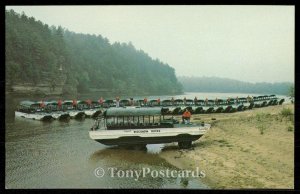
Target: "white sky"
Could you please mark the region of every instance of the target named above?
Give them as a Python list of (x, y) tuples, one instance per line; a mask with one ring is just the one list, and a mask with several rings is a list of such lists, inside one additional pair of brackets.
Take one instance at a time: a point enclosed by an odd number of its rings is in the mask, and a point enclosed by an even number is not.
[(138, 49), (142, 49), (153, 58), (157, 58), (175, 68), (176, 75), (199, 76), (211, 76), (224, 77), (252, 82), (276, 82), (287, 81), (294, 82), (294, 51), (295, 11), (294, 6), (196, 6), (191, 6), (7, 6), (6, 9), (13, 9), (20, 14), (23, 10), (26, 15), (34, 17), (49, 25), (61, 26), (71, 31), (79, 33), (99, 34), (109, 39), (111, 43), (116, 42), (131, 42)]

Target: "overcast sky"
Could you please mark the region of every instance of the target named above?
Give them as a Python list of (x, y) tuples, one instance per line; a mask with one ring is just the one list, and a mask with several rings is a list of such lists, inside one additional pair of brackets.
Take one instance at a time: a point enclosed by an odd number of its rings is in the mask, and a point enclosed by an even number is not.
[(34, 17), (49, 25), (61, 26), (71, 31), (79, 33), (99, 34), (109, 39), (111, 43), (116, 42), (131, 42), (138, 49), (142, 49), (153, 58), (157, 58), (174, 68), (177, 76), (185, 75), (190, 76), (213, 76), (229, 78), (252, 82), (269, 82), (294, 81), (294, 6), (196, 6), (191, 6), (9, 6), (5, 9), (13, 9), (20, 14), (23, 10), (26, 15)]

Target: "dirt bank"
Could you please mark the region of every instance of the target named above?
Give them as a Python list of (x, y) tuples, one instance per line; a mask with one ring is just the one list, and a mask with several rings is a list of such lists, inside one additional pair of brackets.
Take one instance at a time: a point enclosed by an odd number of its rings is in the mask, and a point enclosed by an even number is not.
[[(229, 114), (221, 114), (193, 115), (192, 122), (198, 122), (202, 121), (213, 124), (211, 128), (202, 138), (194, 142), (194, 147), (189, 150), (179, 150), (176, 143), (167, 146), (160, 154), (160, 156), (179, 168), (192, 170), (198, 167), (206, 172), (206, 177), (200, 180), (212, 188), (294, 188), (294, 182), (294, 107), (291, 103), (283, 105), (273, 106)], [(281, 114), (284, 108), (289, 108), (293, 114), (289, 116), (285, 116)]]

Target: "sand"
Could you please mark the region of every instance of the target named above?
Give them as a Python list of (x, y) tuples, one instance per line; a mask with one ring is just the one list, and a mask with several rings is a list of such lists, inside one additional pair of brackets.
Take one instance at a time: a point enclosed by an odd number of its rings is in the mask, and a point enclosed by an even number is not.
[[(294, 104), (285, 104), (233, 113), (224, 113), (193, 115), (191, 122), (199, 122), (203, 121), (212, 125), (211, 129), (202, 137), (193, 143), (193, 148), (187, 150), (179, 149), (176, 143), (170, 144), (163, 149), (160, 156), (176, 167), (186, 170), (192, 170), (198, 167), (207, 175), (203, 178), (199, 178), (200, 181), (206, 184), (211, 188), (219, 189), (223, 188), (230, 189), (253, 188), (271, 188), (294, 189)], [(289, 108), (292, 112), (292, 116), (283, 116), (281, 112), (283, 108)]]

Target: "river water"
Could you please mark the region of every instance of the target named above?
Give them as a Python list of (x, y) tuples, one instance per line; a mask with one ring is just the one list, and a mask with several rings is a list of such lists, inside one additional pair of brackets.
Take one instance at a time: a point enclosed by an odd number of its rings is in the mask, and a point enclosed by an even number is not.
[[(169, 164), (163, 159), (159, 157), (158, 153), (162, 151), (165, 145), (161, 144), (155, 145), (147, 145), (147, 150), (130, 150), (123, 148), (105, 146), (90, 139), (88, 132), (93, 123), (93, 119), (86, 119), (82, 121), (71, 120), (67, 122), (55, 121), (47, 122), (43, 122), (14, 117), (14, 111), (16, 106), (22, 98), (16, 98), (6, 97), (6, 111), (5, 116), (6, 120), (5, 139), (6, 158), (5, 169), (5, 182), (6, 188), (210, 188), (202, 183), (200, 177), (195, 178), (191, 177), (187, 178), (162, 176), (150, 175), (149, 170), (152, 172), (172, 170), (180, 170)], [(221, 98), (231, 96), (247, 96), (243, 94), (192, 93), (187, 94), (174, 97), (181, 98), (185, 96), (192, 99), (196, 96), (199, 98)], [(146, 176), (140, 177), (124, 174), (131, 171), (146, 172)], [(95, 175), (95, 169), (103, 168), (105, 174), (101, 177)], [(114, 173), (119, 172), (112, 177), (111, 169), (114, 169)], [(161, 96), (161, 99), (167, 98), (170, 96)]]

